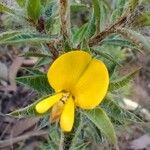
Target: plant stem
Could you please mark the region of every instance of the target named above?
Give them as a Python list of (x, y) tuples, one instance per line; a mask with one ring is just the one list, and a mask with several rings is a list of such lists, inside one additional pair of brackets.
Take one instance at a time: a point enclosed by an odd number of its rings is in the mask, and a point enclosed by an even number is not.
[(69, 0), (60, 0), (59, 2), (60, 6), (59, 4), (60, 8), (59, 11), (60, 15), (61, 27), (61, 34), (62, 32), (64, 39), (65, 37), (65, 40), (69, 38), (70, 36), (70, 9)]
[(61, 131), (60, 142), (59, 146), (59, 150), (64, 150), (64, 135), (63, 131)]
[(89, 46), (91, 47), (98, 44), (100, 42), (109, 35), (113, 33), (115, 33), (117, 27), (119, 26), (119, 27), (124, 25), (125, 21), (126, 23), (127, 17), (126, 16), (122, 16), (117, 22), (111, 25), (103, 31), (99, 33), (95, 36), (89, 40)]

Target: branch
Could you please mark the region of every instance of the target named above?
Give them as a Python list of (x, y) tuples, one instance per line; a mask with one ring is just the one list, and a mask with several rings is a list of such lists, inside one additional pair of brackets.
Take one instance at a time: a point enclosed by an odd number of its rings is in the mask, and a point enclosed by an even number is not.
[(64, 39), (68, 39), (70, 36), (70, 10), (69, 1), (67, 0), (61, 0), (59, 1), (60, 5), (60, 10), (59, 11), (60, 15), (61, 27), (61, 33), (63, 34), (64, 38)]
[(64, 134), (62, 130), (61, 133), (61, 134), (59, 146), (59, 150), (64, 150)]
[(113, 33), (115, 33), (117, 27), (120, 26), (118, 27), (124, 26), (125, 22), (126, 24), (127, 17), (126, 16), (122, 16), (117, 22), (111, 25), (103, 31), (98, 34), (89, 40), (89, 46), (91, 47), (98, 44), (100, 42), (104, 39), (109, 35)]

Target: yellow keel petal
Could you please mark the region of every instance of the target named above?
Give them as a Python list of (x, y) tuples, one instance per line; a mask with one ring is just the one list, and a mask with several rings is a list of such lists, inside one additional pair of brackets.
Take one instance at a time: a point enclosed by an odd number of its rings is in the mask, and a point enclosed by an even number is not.
[(36, 111), (41, 114), (46, 112), (56, 103), (61, 99), (62, 95), (62, 93), (58, 93), (58, 94), (51, 96), (39, 102), (35, 107)]
[(64, 107), (63, 111), (61, 115), (60, 121), (60, 125), (63, 131), (66, 132), (70, 132), (72, 129), (74, 121), (74, 115), (75, 107), (74, 102), (72, 98), (73, 97), (69, 97), (69, 98), (66, 103)]

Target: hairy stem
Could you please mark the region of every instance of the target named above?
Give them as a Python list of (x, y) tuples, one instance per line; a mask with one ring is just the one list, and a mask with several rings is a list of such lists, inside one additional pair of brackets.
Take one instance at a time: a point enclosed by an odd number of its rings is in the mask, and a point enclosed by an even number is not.
[(59, 150), (64, 150), (64, 135), (63, 131), (61, 131), (61, 135), (60, 139)]
[(124, 25), (127, 19), (127, 17), (126, 16), (122, 16), (117, 22), (111, 25), (103, 31), (99, 33), (95, 36), (89, 40), (89, 46), (91, 47), (98, 44), (100, 42), (109, 35), (113, 33), (115, 33), (117, 27), (119, 26), (119, 27)]
[(61, 27), (61, 33), (63, 36), (64, 40), (69, 39), (70, 35), (70, 9), (69, 0), (60, 0), (59, 3), (60, 4), (59, 7), (60, 7), (59, 11), (60, 15)]

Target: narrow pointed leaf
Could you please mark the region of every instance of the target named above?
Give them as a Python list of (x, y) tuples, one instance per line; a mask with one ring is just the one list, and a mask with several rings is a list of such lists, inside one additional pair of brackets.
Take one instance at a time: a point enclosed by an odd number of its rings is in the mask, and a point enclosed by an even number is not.
[(52, 89), (49, 84), (48, 81), (46, 74), (42, 75), (40, 75), (28, 76), (20, 77), (16, 79), (17, 82), (28, 87), (33, 89), (38, 92), (38, 93), (43, 95), (46, 94), (50, 94), (52, 91)]
[(87, 8), (88, 7), (84, 4), (83, 4), (74, 3), (70, 5), (70, 8), (72, 12), (76, 13), (80, 11), (82, 11), (82, 10)]
[(101, 12), (100, 1), (98, 0), (92, 0), (92, 2), (94, 10), (94, 15), (96, 18), (96, 24), (97, 34), (100, 30), (100, 24)]
[(144, 50), (149, 51), (150, 49), (150, 38), (142, 35), (143, 34), (138, 33), (135, 31), (125, 28), (120, 28), (122, 29), (117, 29), (117, 32), (122, 35), (122, 36), (130, 41), (135, 45), (141, 50)]
[(95, 33), (96, 31), (96, 27), (95, 20), (94, 11), (93, 13), (90, 20), (88, 24), (86, 35), (87, 38), (91, 38)]
[(4, 33), (3, 32), (1, 36), (0, 34), (0, 44), (10, 44), (25, 43), (44, 43), (48, 42), (52, 40), (52, 38), (46, 35), (31, 33), (26, 33), (10, 32), (11, 33), (6, 32), (6, 34)]
[(110, 82), (109, 89), (110, 92), (117, 90), (123, 87), (129, 83), (133, 78), (135, 75), (141, 68), (138, 68), (138, 69), (129, 74), (122, 78), (114, 81)]
[(101, 105), (102, 108), (106, 111), (108, 115), (112, 120), (114, 124), (119, 125), (123, 125), (133, 123), (142, 122), (142, 120), (134, 114), (130, 112), (127, 110), (126, 110), (117, 104), (112, 98), (108, 97), (105, 98), (107, 99), (104, 99)]
[(27, 7), (27, 11), (28, 15), (33, 21), (37, 21), (37, 20), (39, 17), (41, 13), (42, 8), (41, 1), (39, 0), (28, 0)]
[(96, 54), (101, 56), (112, 62), (117, 65), (121, 66), (112, 56), (107, 53), (93, 49), (91, 49), (92, 51), (96, 53)]
[(18, 118), (34, 117), (36, 117), (44, 115), (48, 113), (42, 114), (40, 114), (36, 112), (35, 108), (36, 104), (40, 102), (42, 100), (47, 97), (48, 96), (44, 97), (38, 100), (32, 104), (27, 106), (24, 108), (19, 109), (8, 114), (8, 115)]
[(16, 1), (20, 7), (24, 7), (26, 2), (26, 0), (16, 0)]
[(112, 39), (107, 39), (102, 41), (101, 44), (116, 45), (116, 46), (125, 47), (132, 49), (134, 49), (141, 53), (144, 53), (140, 50), (142, 49), (138, 49), (140, 48), (136, 46), (136, 45), (125, 39), (118, 38), (114, 38)]
[(87, 28), (87, 24), (84, 24), (73, 36), (73, 40), (74, 46), (76, 46), (82, 42), (86, 35)]
[(92, 121), (95, 125), (107, 138), (109, 142), (115, 145), (117, 145), (117, 140), (116, 136), (115, 131), (111, 122), (109, 118), (105, 112), (100, 108), (96, 108), (94, 109), (89, 111), (85, 111), (83, 112), (87, 117), (88, 119)]
[(139, 4), (139, 0), (129, 0), (129, 5), (128, 5), (130, 12), (133, 12), (138, 5)]
[(4, 41), (14, 36), (20, 34), (18, 33), (22, 33), (19, 31), (13, 30), (15, 31), (2, 32), (0, 35), (0, 42), (1, 44), (3, 40)]
[(150, 26), (150, 11), (147, 11), (140, 14), (140, 15), (136, 17), (133, 23), (134, 28), (135, 26), (140, 27), (146, 26)]
[(7, 13), (15, 15), (15, 11), (10, 8), (7, 6), (1, 3), (0, 4), (0, 13)]

